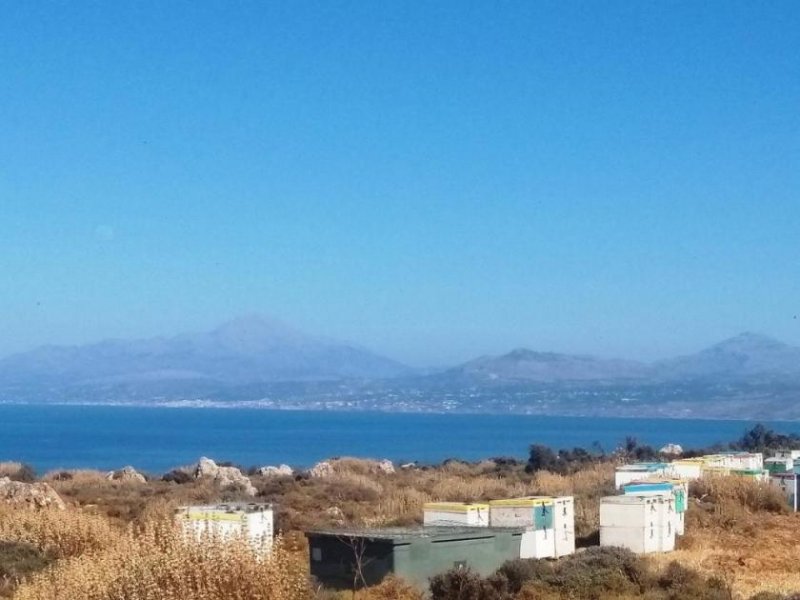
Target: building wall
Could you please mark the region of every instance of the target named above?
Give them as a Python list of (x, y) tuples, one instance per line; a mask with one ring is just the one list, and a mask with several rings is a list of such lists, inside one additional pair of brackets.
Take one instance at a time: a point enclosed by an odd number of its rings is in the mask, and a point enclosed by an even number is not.
[(309, 535), (310, 574), (321, 583), (332, 589), (353, 589), (354, 583), (359, 588), (362, 583), (356, 576), (358, 563), (367, 585), (376, 585), (389, 574), (394, 572), (394, 545), (388, 541), (373, 541), (328, 535)]
[(434, 539), (418, 539), (409, 545), (395, 547), (395, 574), (423, 589), (427, 588), (430, 577), (447, 571), (453, 568), (469, 568), (483, 576), (489, 576), (506, 561), (519, 558), (520, 554), (521, 533), (499, 532), (485, 537), (456, 540), (439, 541)]
[(309, 534), (310, 574), (326, 587), (333, 589), (352, 589), (354, 580), (356, 552), (363, 549), (361, 563), (366, 585), (375, 585), (388, 575), (393, 573), (421, 589), (427, 589), (430, 577), (454, 568), (467, 567), (484, 576), (490, 575), (505, 562), (519, 557), (521, 533), (509, 532), (487, 532), (476, 536), (470, 535), (455, 539), (411, 538), (406, 541), (366, 541), (360, 546), (348, 538), (326, 534)]

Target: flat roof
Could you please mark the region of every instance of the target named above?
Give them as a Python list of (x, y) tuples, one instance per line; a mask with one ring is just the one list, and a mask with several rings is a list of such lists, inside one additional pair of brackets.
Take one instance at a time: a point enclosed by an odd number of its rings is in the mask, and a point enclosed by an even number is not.
[(310, 530), (306, 532), (306, 536), (321, 536), (351, 538), (364, 538), (397, 542), (401, 542), (428, 538), (445, 539), (482, 538), (492, 537), (502, 533), (522, 533), (526, 531), (527, 527), (511, 527), (507, 528), (489, 527), (460, 527), (438, 526), (419, 526), (415, 527), (373, 528), (349, 528)]
[(232, 502), (228, 503), (224, 503), (205, 505), (186, 505), (176, 508), (176, 513), (189, 512), (224, 512), (228, 513), (241, 512), (249, 513), (258, 512), (264, 512), (273, 508), (272, 504), (264, 503)]

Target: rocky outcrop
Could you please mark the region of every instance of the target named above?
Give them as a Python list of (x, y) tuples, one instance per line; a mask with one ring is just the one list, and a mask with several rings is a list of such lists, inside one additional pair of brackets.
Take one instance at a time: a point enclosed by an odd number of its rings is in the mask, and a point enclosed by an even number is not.
[(257, 491), (248, 477), (241, 472), (238, 468), (230, 466), (219, 466), (212, 460), (205, 457), (201, 457), (193, 473), (195, 479), (207, 479), (212, 481), (221, 489), (237, 489), (250, 496), (255, 496)]
[(388, 459), (384, 459), (376, 462), (376, 468), (384, 473), (389, 474), (395, 474), (395, 468), (392, 462)]
[(119, 470), (110, 472), (107, 474), (107, 479), (111, 481), (117, 481), (125, 483), (131, 483), (142, 484), (147, 482), (146, 478), (134, 468), (131, 466), (126, 466)]
[(66, 508), (65, 504), (58, 494), (45, 482), (27, 483), (13, 481), (7, 477), (2, 477), (0, 480), (0, 503), (30, 508), (31, 509), (39, 509), (51, 507), (62, 510)]
[(683, 454), (683, 450), (681, 445), (677, 444), (670, 443), (662, 447), (659, 451), (662, 454), (667, 455), (678, 456)]
[(271, 466), (265, 466), (258, 469), (257, 474), (267, 477), (290, 477), (294, 475), (293, 469), (289, 466), (285, 464), (281, 464), (279, 467)]
[(387, 459), (380, 460), (349, 458), (337, 458), (320, 462), (307, 471), (308, 475), (313, 478), (327, 478), (335, 476), (338, 473), (349, 472), (353, 472), (365, 475), (373, 475), (394, 474), (396, 471), (392, 462)]
[(333, 466), (330, 462), (326, 461), (322, 461), (313, 466), (308, 472), (309, 476), (313, 478), (325, 478), (332, 477), (335, 473)]

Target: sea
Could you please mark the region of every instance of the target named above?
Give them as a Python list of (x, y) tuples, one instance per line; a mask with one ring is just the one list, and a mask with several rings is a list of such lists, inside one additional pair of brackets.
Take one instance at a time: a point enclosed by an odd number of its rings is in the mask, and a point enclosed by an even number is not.
[[(161, 473), (175, 467), (189, 464), (204, 456), (248, 467), (286, 463), (294, 467), (308, 466), (327, 458), (339, 456), (387, 458), (397, 462), (436, 463), (449, 458), (472, 460), (501, 456), (525, 459), (531, 444), (543, 444), (554, 448), (599, 447), (610, 452), (631, 435), (641, 442), (659, 447), (667, 443), (678, 443), (685, 447), (701, 447), (737, 439), (754, 423), (745, 421), (534, 416), (499, 414), (451, 414), (267, 410), (251, 409), (38, 405), (0, 405), (0, 459), (27, 462), (40, 473), (61, 468), (116, 469), (128, 464), (150, 473)], [(800, 422), (770, 422), (764, 424), (782, 433), (800, 432)]]

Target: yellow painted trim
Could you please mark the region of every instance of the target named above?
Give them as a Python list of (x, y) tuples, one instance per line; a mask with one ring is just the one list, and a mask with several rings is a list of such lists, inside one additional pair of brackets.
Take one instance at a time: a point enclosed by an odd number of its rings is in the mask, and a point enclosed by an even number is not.
[(524, 498), (518, 498), (497, 500), (493, 500), (489, 502), (490, 507), (496, 506), (513, 507), (515, 506), (520, 507), (527, 507), (547, 505), (554, 505), (554, 498), (550, 497), (542, 497), (528, 498), (522, 497)]
[(430, 503), (425, 503), (423, 507), (426, 510), (437, 510), (445, 512), (461, 512), (466, 513), (475, 510), (488, 510), (489, 506), (488, 504), (469, 504), (459, 503), (437, 502), (432, 502)]
[(197, 521), (219, 521), (242, 522), (246, 520), (245, 516), (243, 515), (231, 513), (201, 513), (196, 512), (192, 513), (185, 513), (181, 516), (184, 520)]

